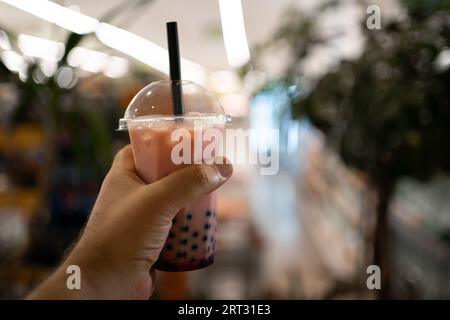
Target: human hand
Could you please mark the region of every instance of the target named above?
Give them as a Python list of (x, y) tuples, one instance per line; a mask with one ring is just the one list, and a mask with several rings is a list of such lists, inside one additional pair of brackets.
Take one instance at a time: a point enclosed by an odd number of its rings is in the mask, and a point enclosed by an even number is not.
[[(174, 217), (178, 211), (194, 200), (220, 187), (232, 174), (232, 165), (224, 161), (214, 161), (219, 164), (190, 165), (178, 170), (162, 179), (150, 184), (144, 183), (136, 173), (131, 148), (128, 144), (117, 154), (110, 170), (104, 180), (97, 200), (80, 239), (65, 261), (56, 272), (30, 295), (28, 299), (59, 299), (63, 298), (88, 299), (148, 299), (153, 291), (155, 280), (155, 274), (152, 268), (164, 245)], [(68, 290), (66, 286), (66, 268), (71, 264), (81, 267), (81, 290)]]

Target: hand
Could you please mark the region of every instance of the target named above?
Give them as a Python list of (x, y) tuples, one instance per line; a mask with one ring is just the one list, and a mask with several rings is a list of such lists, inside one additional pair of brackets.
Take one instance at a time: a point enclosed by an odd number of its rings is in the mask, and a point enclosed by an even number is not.
[[(195, 199), (213, 191), (223, 184), (232, 174), (232, 166), (222, 159), (215, 164), (189, 165), (151, 184), (144, 183), (136, 174), (131, 147), (127, 145), (117, 154), (110, 170), (104, 180), (98, 197), (84, 231), (76, 245), (63, 264), (56, 270), (54, 274), (30, 295), (28, 299), (63, 299), (67, 298), (84, 299), (148, 299), (153, 291), (155, 280), (155, 272), (151, 269), (158, 257), (168, 235), (172, 221), (177, 212)], [(81, 270), (81, 290), (68, 290), (66, 286), (66, 268), (70, 265), (78, 265)]]

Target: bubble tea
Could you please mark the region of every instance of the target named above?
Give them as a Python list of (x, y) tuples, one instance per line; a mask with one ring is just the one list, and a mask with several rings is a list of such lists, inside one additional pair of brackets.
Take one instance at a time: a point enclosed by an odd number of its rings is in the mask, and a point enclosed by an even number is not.
[[(224, 125), (231, 120), (225, 115), (220, 104), (214, 96), (204, 88), (192, 82), (186, 81), (181, 81), (184, 109), (184, 115), (173, 115), (171, 92), (172, 81), (159, 81), (151, 84), (140, 91), (129, 104), (124, 116), (119, 123), (119, 129), (128, 130), (130, 137), (137, 173), (145, 182), (150, 183), (158, 180), (190, 163), (198, 163), (216, 155), (223, 146), (223, 140), (217, 138), (217, 134), (223, 135)], [(217, 221), (216, 212), (216, 193), (213, 192), (198, 199), (179, 211), (174, 219), (166, 242), (154, 267), (164, 271), (185, 271), (198, 269), (213, 263), (216, 246)], [(207, 130), (214, 130), (210, 136), (206, 139)], [(185, 149), (180, 146), (190, 146)]]

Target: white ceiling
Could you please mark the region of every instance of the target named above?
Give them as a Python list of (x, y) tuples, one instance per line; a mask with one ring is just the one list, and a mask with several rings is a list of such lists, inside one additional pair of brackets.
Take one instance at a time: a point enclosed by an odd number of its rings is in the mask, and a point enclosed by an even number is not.
[[(200, 64), (211, 71), (228, 69), (223, 41), (221, 35), (219, 8), (217, 0), (153, 0), (135, 13), (129, 9), (124, 11), (119, 17), (111, 22), (160, 45), (166, 48), (166, 40), (165, 21), (178, 21), (179, 28), (181, 52), (184, 57)], [(271, 36), (286, 9), (292, 4), (296, 5), (314, 2), (314, 0), (242, 0), (247, 36), (250, 48)], [(13, 7), (0, 2), (0, 27), (17, 34), (22, 33), (56, 40), (63, 41), (67, 31)], [(56, 2), (66, 6), (75, 5), (79, 7), (81, 12), (99, 19), (110, 9), (124, 0), (64, 0)], [(112, 51), (93, 38), (82, 45), (100, 50)]]

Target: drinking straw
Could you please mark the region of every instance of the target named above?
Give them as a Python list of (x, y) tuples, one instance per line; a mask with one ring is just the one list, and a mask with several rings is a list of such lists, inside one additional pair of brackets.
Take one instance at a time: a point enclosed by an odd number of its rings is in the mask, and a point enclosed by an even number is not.
[(181, 72), (180, 63), (179, 43), (178, 38), (178, 33), (177, 22), (168, 22), (166, 25), (167, 29), (168, 49), (169, 55), (170, 73), (172, 96), (173, 107), (173, 111), (175, 115), (182, 115), (184, 111), (182, 96)]

